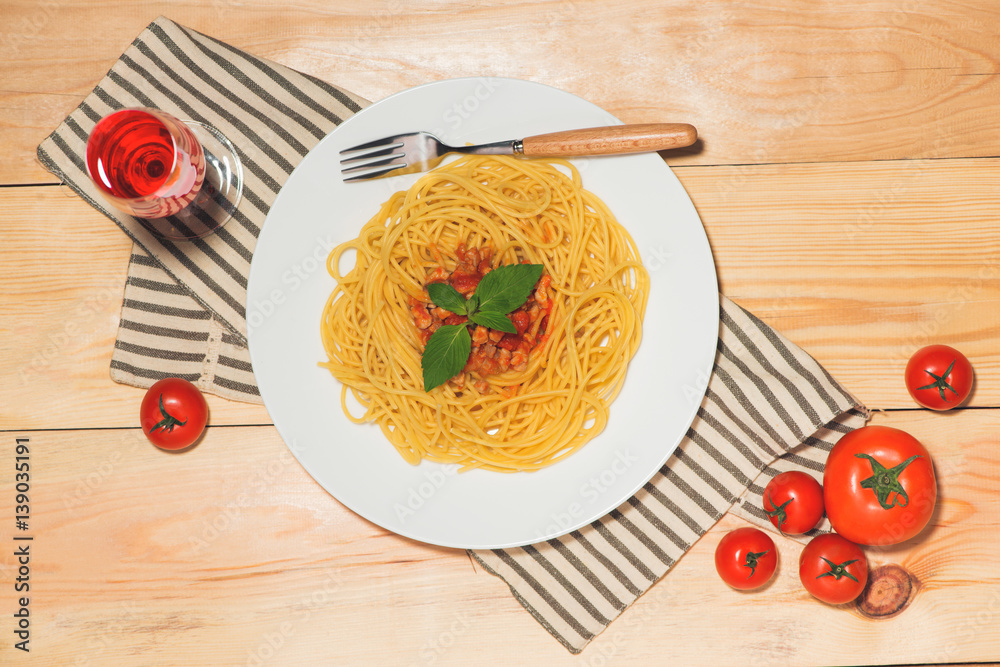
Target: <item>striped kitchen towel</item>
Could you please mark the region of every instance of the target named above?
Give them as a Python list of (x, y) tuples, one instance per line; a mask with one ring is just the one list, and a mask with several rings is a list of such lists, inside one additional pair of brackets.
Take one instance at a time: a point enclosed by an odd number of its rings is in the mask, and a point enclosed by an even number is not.
[[(300, 159), (343, 119), (366, 105), (365, 100), (316, 79), (265, 61), (160, 17), (135, 40), (100, 84), (37, 149), (42, 163), (119, 226), (134, 240), (111, 371), (115, 381), (146, 387), (163, 376), (187, 377), (206, 391), (241, 401), (260, 401), (246, 347), (245, 297), (249, 266), (259, 230), (278, 191)], [(841, 435), (866, 423), (868, 411), (806, 353), (724, 296), (720, 299), (721, 324), (715, 368), (696, 419), (674, 455), (640, 492), (602, 519), (558, 539), (524, 547), (472, 553), (485, 568), (508, 583), (517, 600), (568, 650), (578, 652), (666, 573), (692, 544), (729, 510), (770, 529), (760, 507), (763, 485), (781, 470), (803, 470), (819, 477), (828, 451)], [(83, 161), (86, 138), (96, 122), (110, 111), (127, 106), (148, 106), (219, 127), (237, 147), (245, 169), (244, 194), (232, 220), (216, 234), (194, 242), (175, 243), (155, 237), (137, 220), (107, 207), (87, 176)]]
[[(368, 104), (366, 100), (312, 77), (253, 56), (161, 17), (149, 25), (133, 42), (95, 89), (38, 148), (39, 160), (93, 206), (117, 223), (133, 240), (119, 328), (111, 363), (111, 376), (115, 381), (144, 388), (167, 376), (183, 377), (197, 384), (203, 391), (236, 400), (261, 403), (250, 365), (246, 336), (245, 303), (249, 266), (258, 235), (276, 194), (303, 156), (343, 120)], [(179, 118), (195, 120), (217, 128), (235, 145), (243, 166), (243, 195), (232, 220), (212, 235), (196, 241), (175, 243), (152, 234), (140, 221), (109, 206), (88, 177), (84, 162), (86, 140), (98, 120), (116, 109), (135, 106), (159, 108)]]
[[(830, 376), (811, 356), (729, 299), (721, 297), (719, 338), (714, 368), (696, 418), (672, 457), (638, 493), (605, 517), (562, 537), (523, 547), (472, 552), (482, 566), (506, 582), (517, 600), (565, 647), (576, 654), (669, 571), (679, 558), (729, 510), (768, 530), (775, 530), (761, 508), (763, 488), (775, 475), (788, 470), (803, 470), (821, 481), (826, 455), (841, 436), (867, 423), (868, 411)], [(825, 520), (800, 541), (831, 529)]]

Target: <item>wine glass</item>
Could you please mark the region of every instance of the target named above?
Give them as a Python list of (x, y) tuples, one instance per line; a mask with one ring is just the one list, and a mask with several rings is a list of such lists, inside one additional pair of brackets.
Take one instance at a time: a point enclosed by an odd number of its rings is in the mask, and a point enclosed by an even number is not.
[(148, 108), (126, 108), (112, 113), (99, 120), (87, 140), (86, 164), (89, 175), (108, 202), (118, 209), (137, 218), (149, 230), (160, 237), (173, 240), (191, 240), (201, 238), (217, 230), (230, 219), (241, 197), (243, 180), (241, 163), (234, 146), (220, 131), (206, 124), (190, 120), (180, 120), (162, 111)]

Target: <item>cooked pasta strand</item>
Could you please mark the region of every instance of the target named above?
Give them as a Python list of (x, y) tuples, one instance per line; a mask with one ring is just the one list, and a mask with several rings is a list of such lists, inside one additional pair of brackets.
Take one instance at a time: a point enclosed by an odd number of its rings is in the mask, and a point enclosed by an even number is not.
[[(375, 422), (404, 459), (415, 465), (423, 460), (460, 464), (463, 468), (510, 472), (538, 470), (570, 455), (606, 428), (610, 405), (622, 388), (627, 367), (639, 346), (650, 283), (632, 238), (597, 197), (582, 188), (580, 174), (569, 161), (509, 158), (500, 156), (466, 156), (425, 174), (409, 190), (393, 194), (355, 238), (332, 250), (327, 269), (337, 284), (324, 309), (320, 328), (328, 360), (321, 363), (344, 385), (340, 405), (352, 422)], [(493, 266), (523, 262), (543, 264), (552, 281), (546, 293), (553, 303), (544, 335), (525, 368), (482, 377), (489, 389), (480, 392), (473, 382), (443, 384), (429, 392), (423, 391), (421, 360), (423, 343), (410, 311), (411, 298), (427, 303), (426, 282), (433, 271), (453, 271), (457, 261), (451, 254), (460, 244), (468, 248), (493, 248)], [(354, 268), (341, 276), (339, 264), (347, 251), (356, 252)], [(348, 391), (365, 410), (364, 415), (350, 415), (347, 402)]]

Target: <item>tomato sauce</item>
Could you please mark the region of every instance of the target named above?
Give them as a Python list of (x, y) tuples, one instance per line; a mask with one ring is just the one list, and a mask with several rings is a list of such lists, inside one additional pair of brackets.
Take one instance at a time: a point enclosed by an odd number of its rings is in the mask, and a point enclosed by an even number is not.
[[(470, 373), (478, 389), (485, 391), (488, 386), (483, 378), (510, 370), (519, 371), (525, 370), (531, 353), (543, 346), (547, 339), (546, 330), (554, 303), (549, 294), (552, 277), (542, 274), (525, 303), (507, 315), (517, 333), (508, 333), (473, 324), (468, 325), (472, 341), (472, 350), (463, 371), (450, 380), (454, 385), (462, 386)], [(473, 294), (483, 276), (494, 268), (492, 262), (492, 251), (490, 247), (468, 249), (461, 243), (456, 250), (458, 265), (450, 274), (439, 268), (431, 275), (425, 284), (446, 283), (467, 298)], [(452, 313), (429, 302), (410, 297), (411, 312), (422, 343), (426, 344), (433, 332), (445, 324), (454, 325), (467, 323), (467, 317)]]

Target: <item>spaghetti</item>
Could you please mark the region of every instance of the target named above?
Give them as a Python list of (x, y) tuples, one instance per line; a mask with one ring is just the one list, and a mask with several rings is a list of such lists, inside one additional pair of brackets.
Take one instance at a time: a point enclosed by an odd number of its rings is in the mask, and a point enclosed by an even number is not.
[[(322, 314), (321, 333), (328, 360), (321, 363), (342, 383), (341, 408), (354, 423), (376, 422), (405, 460), (415, 464), (424, 459), (505, 472), (538, 470), (570, 455), (606, 428), (610, 405), (621, 389), (629, 363), (639, 346), (650, 281), (630, 235), (597, 197), (582, 188), (579, 171), (564, 160), (531, 160), (493, 156), (466, 156), (425, 174), (408, 190), (395, 193), (362, 229), (358, 237), (335, 248), (328, 257), (328, 270), (337, 282)], [(494, 267), (525, 262), (542, 265), (547, 276), (544, 336), (531, 349), (525, 364), (505, 365), (503, 371), (485, 375), (476, 370), (425, 393), (420, 361), (427, 335), (414, 321), (413, 304), (430, 302), (425, 285), (436, 277), (453, 274), (472, 248)], [(339, 264), (355, 251), (354, 268), (342, 274)], [(349, 395), (365, 410), (359, 417), (350, 413)]]

